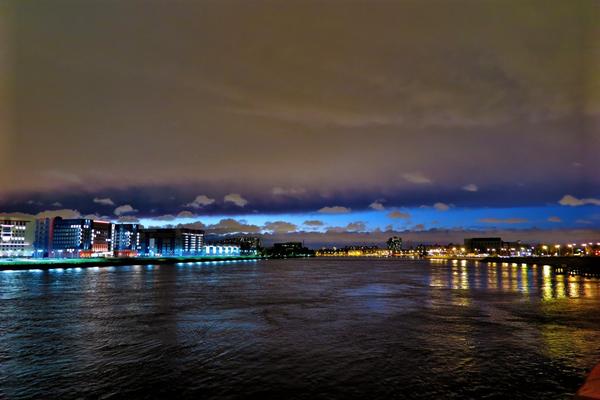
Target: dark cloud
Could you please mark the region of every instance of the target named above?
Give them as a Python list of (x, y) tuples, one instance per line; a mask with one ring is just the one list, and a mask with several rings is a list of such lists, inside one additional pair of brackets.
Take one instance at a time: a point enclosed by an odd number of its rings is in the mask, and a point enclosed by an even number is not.
[(463, 190), (470, 192), (476, 192), (480, 189), (479, 188), (476, 184), (470, 183), (472, 184), (468, 184), (462, 187)]
[(194, 200), (189, 203), (185, 204), (185, 207), (189, 207), (197, 209), (207, 206), (211, 205), (211, 204), (215, 203), (215, 199), (209, 197), (205, 195), (197, 195)]
[(231, 203), (239, 207), (244, 207), (248, 204), (248, 200), (241, 196), (240, 194), (236, 193), (231, 193), (224, 196), (223, 201), (226, 203)]
[(257, 233), (261, 232), (261, 227), (256, 225), (248, 224), (242, 220), (239, 221), (234, 219), (229, 218), (220, 220), (217, 224), (209, 225), (205, 227), (207, 233), (216, 234), (244, 233)]
[[(137, 217), (133, 216), (120, 216), (117, 221), (117, 222), (122, 223), (139, 223), (140, 221)], [(94, 219), (96, 219), (95, 217)]]
[[(35, 214), (23, 213), (0, 213), (0, 216), (10, 216), (14, 217), (27, 219), (48, 218), (52, 218), (59, 217), (67, 219), (74, 218), (81, 218), (82, 214), (78, 210), (68, 209), (59, 209), (55, 210), (45, 210)], [(101, 218), (95, 215), (94, 215), (95, 218)], [(84, 218), (88, 218), (87, 214)]]
[(288, 233), (293, 232), (297, 230), (297, 225), (288, 222), (282, 221), (277, 221), (273, 222), (266, 222), (264, 225), (264, 230), (269, 231), (275, 233)]
[(447, 211), (450, 209), (451, 205), (441, 202), (437, 202), (432, 206), (438, 211)]
[[(0, 210), (37, 214), (56, 201), (64, 208), (102, 216), (118, 205), (129, 205), (126, 215), (169, 221), (203, 215), (275, 214), (375, 210), (391, 209), (436, 204), (438, 209), (536, 206), (560, 203), (573, 206), (598, 204), (600, 135), (600, 59), (596, 47), (600, 14), (598, 2), (549, 0), (490, 2), (410, 2), (284, 1), (171, 2), (154, 0), (25, 2), (8, 0), (8, 13), (0, 13), (1, 73), (8, 78), (0, 81)], [(214, 232), (259, 231), (262, 227), (224, 220)]]
[(317, 211), (320, 213), (329, 214), (339, 214), (348, 213), (352, 210), (350, 208), (342, 206), (326, 206), (321, 208)]
[(178, 227), (188, 228), (191, 229), (206, 230), (206, 225), (200, 221), (195, 221), (197, 222), (183, 224), (179, 224)]
[(366, 232), (367, 230), (366, 223), (361, 221), (357, 221), (355, 222), (351, 222), (344, 226), (339, 226), (329, 227), (325, 232), (325, 234), (334, 234), (356, 232)]
[[(548, 182), (597, 184), (599, 138), (594, 134), (599, 106), (597, 55), (597, 3), (552, 1), (460, 2), (460, 13), (454, 3), (401, 2), (289, 1), (226, 2), (106, 1), (77, 2), (58, 0), (50, 2), (13, 2), (9, 32), (3, 36), (11, 56), (13, 96), (7, 97), (8, 121), (19, 121), (0, 131), (4, 156), (0, 185), (7, 193), (64, 188), (83, 190), (171, 183), (192, 184), (207, 181), (253, 186), (262, 183), (290, 196), (324, 187), (345, 191), (361, 187), (463, 186), (466, 175), (471, 181), (500, 186), (522, 179), (534, 192)], [(103, 143), (119, 143), (92, 152), (91, 139), (101, 137)], [(575, 161), (587, 168), (569, 168)], [(11, 168), (12, 159), (24, 161)], [(544, 157), (531, 157), (533, 149)]]
[[(478, 208), (483, 207), (515, 207), (544, 205), (555, 203), (564, 196), (565, 188), (556, 186), (551, 183), (532, 191), (529, 186), (518, 186), (513, 183), (509, 186), (487, 186), (476, 192), (467, 192), (458, 187), (441, 187), (433, 188), (428, 185), (417, 185), (412, 189), (384, 188), (386, 189), (360, 188), (349, 191), (330, 191), (326, 196), (320, 191), (306, 191), (301, 197), (273, 196), (268, 188), (224, 184), (207, 183), (203, 185), (208, 199), (223, 199), (232, 188), (238, 190), (241, 197), (250, 203), (252, 207), (240, 207), (230, 202), (218, 201), (203, 207), (186, 207), (197, 198), (197, 184), (135, 186), (127, 189), (101, 189), (96, 193), (77, 190), (29, 193), (7, 196), (4, 200), (0, 200), (0, 210), (7, 212), (25, 212), (34, 214), (47, 208), (46, 204), (51, 204), (58, 201), (66, 208), (78, 209), (83, 213), (108, 213), (109, 204), (99, 204), (96, 200), (109, 200), (116, 204), (128, 204), (139, 210), (136, 216), (152, 218), (168, 214), (175, 215), (187, 209), (202, 215), (239, 215), (240, 211), (249, 212), (253, 210), (267, 214), (304, 213), (322, 209), (328, 212), (372, 210), (373, 197), (386, 198), (386, 208), (403, 207), (409, 208), (427, 204), (441, 203), (458, 207)], [(594, 197), (578, 196), (570, 204), (580, 204), (585, 200), (587, 205), (593, 205)], [(572, 186), (573, 192), (578, 194), (576, 185)]]
[(272, 194), (276, 196), (289, 196), (294, 197), (301, 196), (305, 194), (306, 194), (306, 189), (302, 188), (286, 188), (276, 187), (272, 189)]
[(138, 210), (134, 208), (130, 205), (129, 204), (125, 204), (117, 207), (114, 209), (114, 213), (116, 216), (120, 216), (125, 214), (129, 214), (138, 212)]
[(80, 212), (76, 210), (66, 209), (61, 209), (57, 210), (49, 210), (40, 212), (35, 215), (36, 218), (48, 218), (61, 217), (66, 219), (73, 218), (80, 218), (81, 216)]
[(393, 211), (388, 214), (388, 217), (394, 219), (409, 219), (411, 214), (403, 212), (399, 211), (395, 210), (397, 211)]
[(319, 227), (324, 225), (324, 222), (319, 220), (307, 220), (303, 222), (303, 225), (314, 227)]
[(358, 222), (353, 222), (348, 224), (346, 228), (347, 231), (354, 232), (366, 231), (367, 230), (366, 223), (361, 221), (356, 221)]
[(110, 206), (114, 206), (115, 204), (112, 199), (108, 198), (103, 198), (95, 197), (93, 200), (93, 202), (97, 204)]
[(590, 204), (591, 205), (600, 205), (600, 199), (592, 198), (584, 198), (580, 199), (575, 197), (571, 195), (565, 195), (559, 200), (559, 204), (566, 206), (581, 206)]
[(158, 221), (173, 221), (176, 219), (175, 215), (171, 214), (164, 214), (166, 215), (162, 215), (154, 217), (153, 220)]
[(370, 204), (369, 207), (370, 208), (374, 210), (381, 211), (385, 210), (385, 207), (382, 201), (377, 200)]
[(411, 183), (418, 184), (429, 184), (433, 183), (432, 179), (429, 178), (420, 172), (412, 172), (410, 173), (404, 173), (402, 176), (405, 180)]

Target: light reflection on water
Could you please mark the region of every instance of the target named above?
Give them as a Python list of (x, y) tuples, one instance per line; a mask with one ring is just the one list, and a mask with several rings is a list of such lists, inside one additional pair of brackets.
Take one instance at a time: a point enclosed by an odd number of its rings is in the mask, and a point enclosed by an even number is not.
[(577, 298), (581, 297), (598, 298), (600, 294), (598, 283), (598, 279), (585, 278), (581, 276), (561, 275), (553, 274), (551, 266), (547, 265), (540, 266), (536, 265), (497, 263), (488, 264), (477, 262), (468, 264), (464, 259), (459, 265), (456, 259), (451, 261), (433, 259), (430, 264), (442, 267), (441, 271), (432, 270), (432, 286), (466, 290), (471, 289), (487, 289), (516, 292), (540, 294), (543, 300), (549, 300), (565, 298)]
[(575, 391), (588, 369), (600, 359), (600, 281), (576, 276), (555, 276), (548, 266), (497, 263), (489, 265), (479, 262), (352, 259), (338, 260), (328, 258), (245, 262), (187, 263), (164, 265), (54, 269), (50, 270), (0, 273), (0, 398), (68, 398), (127, 397), (163, 398), (176, 393), (179, 398), (222, 398), (282, 396), (296, 398), (406, 397), (411, 398), (566, 398)]

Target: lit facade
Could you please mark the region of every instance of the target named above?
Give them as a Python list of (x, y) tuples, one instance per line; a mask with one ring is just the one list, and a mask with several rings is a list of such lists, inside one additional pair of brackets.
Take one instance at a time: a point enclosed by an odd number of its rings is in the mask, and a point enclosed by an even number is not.
[(260, 238), (252, 236), (229, 236), (224, 238), (212, 243), (212, 244), (217, 245), (224, 245), (235, 246), (239, 247), (239, 253), (242, 255), (257, 255), (261, 246), (260, 242)]
[(238, 256), (241, 254), (239, 246), (235, 245), (207, 245), (204, 249), (204, 255), (209, 256)]
[(112, 256), (114, 248), (112, 240), (114, 228), (114, 224), (110, 222), (104, 221), (92, 220), (92, 226), (91, 245), (92, 251), (90, 256)]
[(126, 257), (137, 256), (140, 243), (140, 224), (115, 224), (113, 227), (112, 241), (113, 243), (114, 255), (118, 257)]
[(34, 257), (40, 258), (49, 257), (52, 252), (52, 248), (54, 225), (54, 218), (42, 218), (35, 221)]
[(33, 245), (35, 230), (35, 223), (31, 220), (15, 218), (5, 218), (0, 218), (0, 257), (31, 257), (33, 254)]
[(323, 248), (315, 252), (315, 255), (321, 257), (388, 257), (393, 254), (391, 250), (387, 249), (382, 249), (377, 246), (348, 246), (343, 248)]
[(140, 243), (139, 250), (140, 254), (148, 256), (199, 256), (203, 254), (204, 250), (204, 231), (184, 228), (164, 228), (160, 229), (143, 229), (140, 233)]
[(52, 237), (52, 246), (49, 252), (52, 257), (65, 258), (94, 257), (102, 257), (111, 256), (113, 251), (112, 236), (114, 223), (89, 219), (68, 219), (54, 218)]

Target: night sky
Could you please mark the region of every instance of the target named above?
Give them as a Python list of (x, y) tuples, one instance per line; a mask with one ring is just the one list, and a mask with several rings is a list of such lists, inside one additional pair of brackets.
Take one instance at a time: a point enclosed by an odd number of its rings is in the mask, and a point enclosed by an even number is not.
[(52, 1), (4, 1), (0, 6), (0, 212), (39, 215), (90, 215), (124, 221), (139, 221), (148, 226), (179, 225), (202, 227), (211, 233), (244, 232), (263, 235), (268, 240), (305, 240), (308, 245), (363, 243), (379, 243), (393, 233), (413, 242), (461, 242), (464, 236), (499, 235), (508, 240), (569, 242), (600, 239), (600, 2), (594, 1), (146, 1)]

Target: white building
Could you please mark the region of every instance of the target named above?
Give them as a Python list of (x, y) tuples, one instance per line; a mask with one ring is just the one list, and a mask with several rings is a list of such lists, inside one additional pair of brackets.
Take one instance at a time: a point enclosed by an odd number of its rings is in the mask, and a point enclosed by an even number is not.
[(204, 247), (204, 254), (207, 256), (240, 256), (240, 247), (233, 245), (208, 245)]
[(20, 218), (6, 217), (0, 217), (0, 257), (31, 257), (33, 254), (33, 244), (35, 232), (35, 226), (34, 221)]

